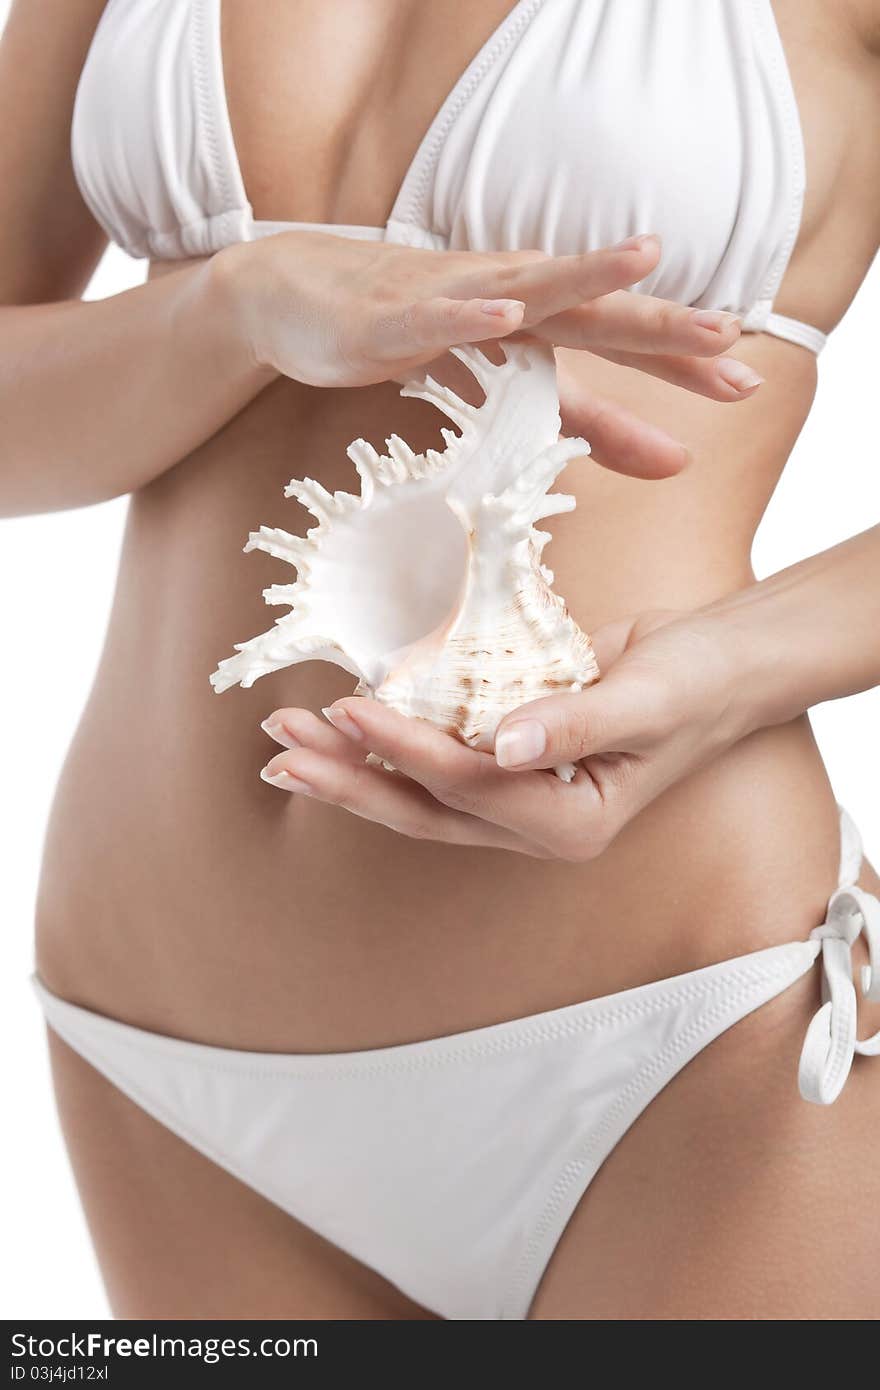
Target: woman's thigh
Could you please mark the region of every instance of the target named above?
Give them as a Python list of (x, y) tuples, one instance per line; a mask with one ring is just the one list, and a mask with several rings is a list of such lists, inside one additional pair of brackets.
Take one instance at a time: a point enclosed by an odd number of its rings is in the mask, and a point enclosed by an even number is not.
[(122, 1318), (413, 1320), (433, 1317), (376, 1274), (301, 1225), (206, 1158), (140, 1109), (50, 1031), (50, 1049), (59, 1115), (114, 1316)]
[[(728, 1031), (695, 1058), (649, 1106), (603, 1165), (572, 1218), (547, 1269), (531, 1311), (532, 1318), (585, 1320), (874, 1319), (880, 1316), (880, 1259), (876, 1213), (880, 1210), (880, 1164), (876, 1163), (880, 1122), (880, 1059), (858, 1058), (839, 1101), (827, 1108), (805, 1103), (797, 1091), (796, 1071), (804, 1030), (819, 1002), (817, 970)], [(860, 1032), (877, 1027), (878, 1019), (866, 1015)]]

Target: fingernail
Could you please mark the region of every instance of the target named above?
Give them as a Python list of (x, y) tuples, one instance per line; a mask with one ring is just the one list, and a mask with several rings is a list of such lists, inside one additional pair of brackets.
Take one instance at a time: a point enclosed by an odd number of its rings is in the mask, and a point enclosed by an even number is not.
[(355, 742), (362, 742), (364, 736), (362, 731), (358, 725), (344, 709), (331, 706), (322, 709), (322, 713), (336, 730)]
[(700, 327), (720, 333), (735, 325), (739, 325), (741, 321), (740, 317), (736, 314), (724, 311), (704, 310), (693, 310), (690, 316), (693, 323)]
[(525, 310), (525, 302), (514, 299), (495, 299), (483, 301), (481, 305), (482, 312), (490, 316), (501, 317), (506, 317)]
[(737, 391), (745, 391), (750, 390), (762, 384), (764, 380), (753, 368), (733, 358), (720, 358), (717, 363), (718, 376)]
[(616, 244), (612, 249), (619, 251), (624, 250), (640, 250), (645, 249), (650, 244), (654, 243), (659, 244), (660, 240), (659, 235), (652, 233), (631, 236)]
[(273, 773), (268, 772), (268, 767), (264, 767), (260, 774), (261, 779), (274, 786), (287, 791), (308, 795), (312, 793), (312, 788), (303, 780), (284, 770)]
[(302, 746), (299, 742), (286, 728), (281, 722), (267, 719), (261, 722), (260, 727), (275, 741), (290, 749)]
[(526, 719), (507, 726), (497, 734), (495, 742), (495, 759), (501, 767), (510, 768), (534, 761), (542, 755), (546, 747), (546, 730), (539, 721)]

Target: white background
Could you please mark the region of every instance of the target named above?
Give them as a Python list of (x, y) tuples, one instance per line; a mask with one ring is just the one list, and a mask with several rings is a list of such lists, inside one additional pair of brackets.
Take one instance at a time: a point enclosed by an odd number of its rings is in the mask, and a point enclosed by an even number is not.
[[(27, 981), (32, 965), (31, 924), (42, 837), (54, 784), (93, 676), (108, 615), (126, 503), (122, 500), (72, 513), (0, 521), (0, 773), (3, 793), (0, 808), (0, 1039), (4, 1084), (2, 1146), (0, 1150), (0, 1227), (3, 1255), (0, 1271), (0, 1311), (3, 1317), (85, 1319), (109, 1315), (63, 1148), (52, 1102), (41, 1017)], [(822, 356), (818, 399), (759, 532), (754, 555), (760, 577), (880, 522), (876, 325), (880, 319), (880, 262), (876, 263), (855, 304)], [(878, 803), (880, 689), (814, 710), (813, 721), (838, 795), (862, 829), (868, 853), (880, 861), (880, 807)], [(90, 298), (117, 292), (142, 279), (143, 267), (112, 248), (92, 282)], [(0, 0), (0, 26), (8, 6)]]

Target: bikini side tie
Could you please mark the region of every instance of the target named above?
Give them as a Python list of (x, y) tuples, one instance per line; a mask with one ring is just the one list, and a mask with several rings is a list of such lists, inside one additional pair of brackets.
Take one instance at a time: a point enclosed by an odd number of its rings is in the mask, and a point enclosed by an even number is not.
[(800, 1091), (804, 1100), (827, 1106), (836, 1100), (848, 1077), (855, 1054), (880, 1056), (880, 1031), (862, 1041), (857, 1038), (857, 997), (853, 980), (852, 947), (863, 933), (867, 944), (870, 963), (861, 968), (861, 989), (864, 999), (880, 1002), (880, 900), (853, 884), (838, 888), (830, 899), (825, 922), (811, 932), (810, 939), (821, 943), (823, 970), (822, 1004), (808, 1027), (800, 1059), (798, 1078)]

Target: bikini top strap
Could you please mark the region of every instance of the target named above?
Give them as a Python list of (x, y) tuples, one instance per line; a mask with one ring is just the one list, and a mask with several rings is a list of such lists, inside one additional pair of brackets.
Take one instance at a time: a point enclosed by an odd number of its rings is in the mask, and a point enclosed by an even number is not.
[(827, 342), (827, 335), (813, 325), (771, 311), (767, 316), (763, 331), (801, 346), (818, 355)]

